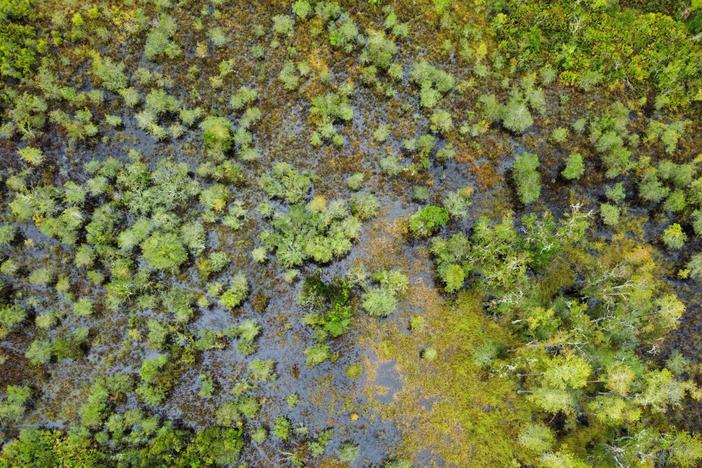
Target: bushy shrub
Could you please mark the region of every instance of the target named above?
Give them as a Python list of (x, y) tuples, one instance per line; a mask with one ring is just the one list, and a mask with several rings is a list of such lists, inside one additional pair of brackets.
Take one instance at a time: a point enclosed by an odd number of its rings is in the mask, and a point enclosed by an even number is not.
[(233, 277), (230, 283), (230, 287), (220, 295), (220, 301), (224, 306), (230, 309), (233, 309), (241, 304), (246, 298), (248, 296), (249, 290), (248, 282), (246, 276), (242, 273), (236, 273)]
[(380, 271), (373, 276), (373, 280), (379, 285), (366, 287), (362, 297), (362, 307), (369, 315), (379, 317), (386, 317), (392, 314), (395, 310), (398, 303), (398, 296), (404, 293), (409, 286), (409, 280), (405, 274), (397, 270)]
[(286, 201), (289, 203), (298, 203), (306, 197), (311, 188), (311, 177), (305, 173), (300, 173), (292, 166), (285, 162), (276, 162), (273, 166), (270, 174), (266, 174), (260, 177), (258, 183), (261, 188), (272, 198), (278, 198)]
[(453, 126), (453, 122), (451, 114), (448, 111), (441, 109), (434, 111), (430, 118), (430, 127), (432, 131), (441, 133), (446, 134), (452, 130)]
[(306, 363), (308, 367), (313, 367), (318, 365), (332, 358), (332, 354), (329, 345), (325, 343), (317, 343), (305, 349)]
[(582, 155), (578, 153), (571, 153), (568, 157), (567, 161), (566, 166), (561, 173), (566, 179), (571, 180), (575, 180), (580, 178), (584, 173), (584, 164)]
[(516, 157), (513, 168), (513, 177), (517, 190), (518, 195), (521, 202), (526, 205), (535, 201), (539, 198), (541, 190), (541, 176), (537, 170), (539, 166), (538, 155), (529, 152), (520, 154)]
[(504, 127), (516, 133), (522, 133), (530, 127), (533, 123), (533, 119), (525, 101), (518, 95), (514, 95), (504, 107), (501, 113), (502, 120)]
[(287, 15), (276, 15), (272, 17), (273, 21), (273, 25), (272, 28), (274, 32), (279, 35), (286, 36), (292, 36), (294, 24), (292, 18)]
[(328, 24), (329, 36), (329, 41), (332, 46), (339, 48), (348, 53), (352, 52), (359, 39), (359, 31), (351, 16), (344, 15), (343, 17)]
[(446, 225), (449, 219), (449, 212), (444, 208), (432, 205), (427, 205), (420, 209), (410, 217), (409, 224), (410, 232), (417, 237), (428, 237), (434, 233), (437, 229)]
[(18, 149), (18, 153), (21, 158), (32, 166), (36, 166), (41, 164), (45, 159), (44, 155), (40, 148), (28, 146), (23, 148)]
[(312, 107), (311, 112), (315, 125), (318, 128), (312, 133), (311, 141), (313, 145), (318, 146), (325, 141), (331, 141), (338, 146), (343, 142), (343, 137), (337, 133), (334, 127), (334, 123), (339, 120), (344, 121), (350, 121), (353, 117), (354, 113), (352, 108), (346, 95), (335, 93), (328, 93), (312, 99)]
[(38, 55), (44, 50), (45, 42), (37, 37), (34, 25), (36, 18), (36, 6), (31, 0), (3, 0), (0, 4), (0, 76), (20, 79), (27, 76), (36, 62)]
[(176, 270), (187, 260), (188, 255), (178, 236), (172, 233), (156, 232), (144, 241), (141, 246), (143, 256), (145, 260), (151, 267), (162, 270)]
[(232, 125), (230, 121), (223, 117), (217, 117), (209, 116), (202, 121), (200, 127), (203, 132), (203, 139), (207, 150), (216, 153), (224, 153), (231, 148), (232, 140)]
[(144, 51), (145, 57), (149, 60), (157, 59), (164, 55), (170, 58), (174, 58), (181, 54), (181, 50), (177, 43), (172, 40), (177, 28), (177, 25), (174, 18), (168, 15), (162, 14), (159, 19), (158, 23), (151, 29), (147, 36)]
[(21, 419), (25, 412), (27, 403), (31, 396), (31, 390), (28, 386), (8, 385), (6, 388), (6, 393), (5, 398), (0, 401), (0, 424), (6, 425), (12, 423), (17, 423)]
[(94, 77), (103, 87), (109, 91), (118, 92), (127, 87), (128, 83), (127, 77), (124, 71), (125, 67), (124, 64), (114, 62), (108, 57), (103, 57), (96, 53), (93, 56), (92, 68), (91, 70)]
[(676, 250), (682, 248), (687, 240), (687, 236), (682, 229), (681, 225), (677, 223), (674, 223), (666, 228), (662, 236), (663, 241), (666, 246), (670, 249)]
[(413, 65), (410, 76), (412, 81), (420, 87), (420, 101), (422, 106), (428, 108), (433, 108), (443, 96), (455, 86), (455, 79), (451, 74), (433, 66), (423, 59)]
[(607, 203), (602, 203), (600, 206), (600, 214), (602, 218), (604, 224), (608, 226), (615, 226), (619, 224), (620, 218), (620, 208), (614, 205)]

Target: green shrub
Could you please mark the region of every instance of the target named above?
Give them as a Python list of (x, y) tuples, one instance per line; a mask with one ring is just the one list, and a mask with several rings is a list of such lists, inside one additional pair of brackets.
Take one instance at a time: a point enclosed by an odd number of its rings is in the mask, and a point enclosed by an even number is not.
[(618, 183), (613, 186), (609, 187), (608, 186), (605, 190), (606, 197), (610, 200), (615, 203), (620, 203), (624, 201), (626, 197), (625, 189), (622, 183)]
[(619, 224), (620, 218), (620, 211), (619, 207), (606, 203), (602, 203), (600, 206), (600, 214), (602, 218), (604, 224), (608, 226), (615, 226)]
[(516, 133), (522, 133), (530, 127), (533, 123), (533, 119), (526, 104), (520, 96), (514, 95), (505, 106), (501, 113), (503, 123), (504, 127)]
[(332, 354), (329, 345), (324, 343), (318, 343), (305, 349), (306, 361), (307, 367), (313, 367), (318, 365), (332, 358)]
[(33, 166), (37, 166), (41, 164), (45, 159), (44, 155), (40, 148), (32, 147), (28, 146), (23, 148), (18, 149), (18, 153), (21, 158), (28, 163)]
[(0, 339), (3, 339), (19, 325), (26, 318), (27, 314), (26, 310), (17, 304), (11, 305), (0, 305)]
[(235, 110), (240, 110), (252, 103), (257, 99), (258, 93), (255, 89), (250, 88), (246, 86), (242, 86), (230, 99), (230, 103), (231, 107)]
[(584, 163), (582, 155), (578, 153), (571, 153), (568, 157), (565, 169), (561, 173), (566, 179), (571, 180), (575, 180), (580, 178), (584, 173)]
[(6, 425), (19, 422), (25, 412), (27, 403), (31, 396), (31, 390), (28, 386), (8, 385), (6, 388), (6, 397), (0, 401), (0, 424)]
[(430, 127), (432, 131), (441, 133), (446, 134), (452, 130), (453, 126), (453, 121), (450, 112), (441, 109), (434, 111), (430, 118)]
[(123, 63), (115, 63), (108, 57), (103, 57), (96, 53), (93, 55), (92, 68), (92, 74), (96, 81), (109, 91), (118, 92), (127, 87), (128, 83), (127, 77), (124, 71), (125, 67)]
[(372, 193), (366, 192), (360, 192), (352, 195), (351, 200), (351, 212), (361, 220), (368, 220), (378, 215), (380, 205), (378, 200)]
[(682, 248), (687, 240), (687, 235), (683, 231), (681, 225), (677, 223), (674, 223), (667, 227), (664, 232), (662, 236), (663, 241), (666, 246), (670, 249), (676, 250)]
[(522, 153), (516, 157), (513, 168), (513, 177), (517, 190), (518, 195), (521, 202), (526, 205), (535, 201), (539, 198), (541, 190), (541, 176), (537, 170), (539, 166), (538, 155), (531, 153)]
[(214, 48), (219, 48), (223, 46), (227, 43), (228, 39), (227, 35), (221, 27), (217, 26), (210, 29), (207, 34), (208, 38), (212, 44)]
[(253, 359), (248, 366), (250, 376), (253, 381), (260, 382), (274, 381), (278, 378), (274, 372), (275, 368), (275, 362), (272, 360)]
[(670, 189), (662, 184), (655, 172), (656, 171), (651, 169), (646, 172), (639, 183), (639, 195), (643, 200), (658, 203), (667, 197), (670, 191)]
[(450, 74), (430, 64), (427, 61), (423, 60), (413, 65), (410, 76), (412, 81), (420, 87), (420, 101), (422, 106), (428, 108), (433, 108), (443, 96), (455, 86), (455, 78)]
[(373, 276), (374, 281), (378, 283), (378, 286), (367, 286), (362, 297), (362, 307), (369, 315), (377, 317), (386, 317), (392, 314), (396, 309), (398, 302), (398, 296), (404, 293), (409, 286), (409, 281), (406, 275), (396, 270), (378, 272)]
[(313, 145), (318, 146), (325, 141), (331, 141), (338, 146), (343, 142), (343, 137), (337, 133), (334, 127), (334, 123), (339, 120), (346, 122), (351, 120), (354, 114), (353, 109), (346, 95), (334, 93), (329, 93), (312, 98), (312, 107), (311, 112), (315, 125), (317, 129), (312, 133), (311, 141)]
[(162, 270), (176, 270), (187, 260), (188, 255), (178, 236), (172, 233), (155, 232), (141, 244), (142, 254), (145, 260), (151, 267)]
[(352, 174), (346, 178), (346, 184), (350, 189), (355, 191), (359, 190), (363, 185), (365, 176), (362, 172), (357, 172)]
[(568, 129), (564, 127), (557, 127), (552, 131), (551, 136), (552, 140), (557, 143), (563, 143), (567, 140), (568, 136)]
[(216, 153), (225, 153), (231, 148), (232, 142), (232, 125), (230, 121), (223, 117), (217, 117), (209, 116), (202, 121), (200, 127), (203, 132), (203, 140), (208, 151)]
[(248, 296), (249, 290), (248, 282), (246, 276), (242, 273), (238, 273), (233, 276), (229, 287), (220, 297), (220, 301), (226, 308), (233, 309), (241, 304), (246, 298)]
[(3, 0), (0, 4), (0, 76), (20, 79), (27, 76), (36, 62), (38, 55), (43, 52), (45, 45), (43, 40), (38, 39), (34, 26), (36, 19), (36, 6), (31, 0)]
[(684, 190), (678, 189), (670, 192), (667, 197), (663, 205), (663, 209), (675, 213), (682, 212), (686, 207), (687, 203), (685, 194)]
[(276, 439), (284, 441), (287, 440), (290, 434), (291, 426), (290, 422), (285, 417), (281, 416), (276, 418), (271, 432)]
[(151, 29), (147, 36), (144, 51), (145, 57), (149, 60), (157, 59), (164, 55), (171, 59), (176, 57), (181, 54), (181, 50), (177, 43), (173, 42), (173, 37), (177, 29), (177, 25), (174, 18), (168, 15), (162, 14), (159, 19), (158, 23)]
[(296, 16), (302, 19), (306, 19), (312, 12), (312, 7), (307, 0), (297, 0), (292, 4), (292, 9)]
[(269, 197), (282, 199), (290, 203), (298, 203), (306, 197), (311, 188), (311, 179), (309, 175), (296, 171), (294, 167), (285, 162), (277, 162), (273, 164), (271, 174), (267, 174), (260, 177), (258, 182), (259, 186), (267, 193)]
[(86, 298), (80, 298), (74, 305), (74, 312), (78, 315), (83, 317), (87, 317), (93, 314), (93, 303), (90, 299)]
[(0, 224), (0, 246), (9, 246), (14, 240), (16, 236), (17, 231), (17, 227), (12, 224)]
[(328, 24), (329, 36), (330, 45), (341, 49), (348, 53), (352, 52), (359, 38), (359, 33), (358, 29), (351, 16), (345, 16), (335, 21)]
[(472, 202), (472, 197), (473, 191), (472, 187), (468, 186), (463, 189), (454, 191), (449, 193), (442, 203), (452, 219), (464, 219), (468, 217), (468, 209)]
[(445, 226), (449, 219), (449, 212), (444, 208), (432, 205), (427, 205), (420, 209), (410, 217), (409, 224), (410, 232), (417, 237), (428, 237), (439, 228)]
[(286, 36), (292, 36), (294, 24), (292, 19), (287, 15), (276, 15), (272, 17), (273, 21), (273, 30), (276, 34)]

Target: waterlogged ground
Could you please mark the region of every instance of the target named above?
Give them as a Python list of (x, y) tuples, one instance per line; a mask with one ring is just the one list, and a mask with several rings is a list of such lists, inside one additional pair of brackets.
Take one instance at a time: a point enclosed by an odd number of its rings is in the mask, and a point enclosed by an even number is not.
[[(241, 178), (229, 186), (246, 211), (241, 227), (234, 230), (217, 222), (206, 223), (205, 250), (226, 252), (232, 262), (215, 278), (225, 286), (240, 272), (248, 279), (248, 295), (234, 310), (213, 299), (190, 260), (175, 273), (154, 272), (150, 287), (162, 292), (176, 285), (213, 300), (206, 306), (194, 306), (195, 315), (168, 339), (186, 351), (205, 329), (216, 334), (251, 318), (260, 326), (253, 353), (243, 356), (232, 339), (219, 337), (217, 345), (197, 351), (174, 367), (175, 381), (159, 404), (146, 404), (133, 390), (119, 397), (117, 413), (138, 409), (196, 433), (214, 425), (221, 407), (233, 397), (237, 382), (247, 381), (251, 361), (272, 359), (276, 378), (259, 382), (247, 391), (261, 405), (258, 413), (242, 422), (244, 442), (238, 462), (250, 466), (379, 466), (394, 460), (413, 466), (503, 466), (538, 459), (515, 442), (534, 413), (514, 377), (479, 366), (472, 356), (488, 337), (516, 349), (519, 338), (502, 322), (485, 313), (489, 299), (472, 287), (449, 295), (437, 275), (428, 240), (412, 235), (407, 219), (425, 204), (440, 205), (450, 192), (472, 191), (468, 212), (433, 231), (438, 236), (470, 232), (480, 215), (499, 220), (505, 212), (521, 215), (551, 211), (558, 219), (577, 205), (593, 219), (592, 236), (602, 244), (619, 237), (652, 246), (664, 283), (686, 306), (678, 328), (657, 344), (651, 360), (664, 362), (676, 349), (695, 365), (699, 363), (702, 287), (678, 274), (693, 253), (702, 252), (702, 240), (685, 224), (689, 238), (683, 249), (666, 250), (660, 237), (673, 215), (634, 201), (615, 226), (601, 224), (597, 214), (610, 182), (587, 134), (572, 131), (566, 141), (554, 141), (551, 134), (558, 127), (571, 128), (579, 117), (600, 117), (617, 99), (630, 105), (628, 132), (643, 135), (650, 119), (672, 119), (673, 112), (638, 103), (641, 95), (620, 85), (583, 90), (556, 80), (542, 80), (543, 108), (524, 131), (514, 132), (479, 116), (479, 97), (494, 93), (502, 103), (510, 98), (510, 86), (481, 71), (483, 60), (463, 60), (457, 50), (463, 39), (476, 51), (493, 50), (503, 38), (488, 27), (494, 18), (482, 2), (453, 2), (443, 20), (436, 2), (340, 2), (341, 15), (352, 18), (361, 34), (382, 30), (390, 14), (407, 25), (409, 33), (393, 36), (398, 49), (392, 60), (404, 72), (393, 81), (380, 72), (379, 84), (364, 84), (361, 38), (347, 51), (331, 46), (323, 19), (295, 17), (288, 2), (89, 2), (41, 2), (42, 21), (66, 36), (80, 35), (51, 47), (52, 62), (46, 66), (61, 84), (85, 93), (104, 88), (90, 68), (92, 51), (122, 64), (130, 85), (141, 92), (164, 90), (184, 108), (202, 107), (204, 114), (238, 120), (243, 113), (230, 109), (229, 98), (244, 85), (256, 90), (261, 118), (251, 128), (252, 145), (261, 157), (241, 163)], [(31, 312), (0, 341), (0, 387), (25, 384), (32, 389), (30, 404), (15, 422), (0, 427), (6, 443), (31, 426), (70, 432), (78, 427), (94, 384), (101, 378), (123, 372), (138, 380), (142, 361), (160, 354), (147, 344), (147, 321), (166, 320), (162, 310), (125, 303), (111, 309), (105, 305), (106, 287), (87, 280), (88, 268), (74, 265), (75, 248), (40, 232), (36, 217), (14, 223), (8, 186), (2, 192), (3, 222), (16, 224), (20, 233), (2, 249), (2, 258), (18, 261), (21, 275), (2, 279), (14, 302)], [(3, 180), (22, 173), (29, 191), (43, 185), (85, 184), (92, 178), (85, 163), (115, 158), (126, 167), (137, 150), (150, 169), (185, 162), (192, 178), (211, 156), (199, 125), (184, 126), (176, 137), (157, 138), (136, 116), (142, 104), (130, 109), (118, 93), (106, 91), (101, 102), (88, 103), (98, 130), (92, 137), (73, 139), (65, 127), (49, 120), (29, 136), (0, 139), (0, 172)], [(354, 193), (345, 182), (349, 174), (364, 173), (363, 191), (376, 195), (379, 209), (363, 223), (349, 251), (328, 262), (305, 261), (292, 281), (272, 251), (261, 264), (251, 258), (270, 222), (256, 207), (268, 199), (256, 181), (281, 161), (313, 176), (305, 201), (347, 199)], [(310, 310), (297, 301), (305, 280), (318, 273), (325, 283), (351, 274), (362, 264), (368, 271), (399, 270), (408, 277), (409, 286), (388, 318), (365, 314), (358, 289), (351, 295), (352, 321), (347, 333), (329, 340), (331, 355), (319, 365), (307, 365), (305, 351), (316, 343), (314, 332), (303, 320)], [(424, 59), (454, 76), (457, 84), (441, 96), (439, 106), (454, 119), (450, 130), (436, 131), (410, 74), (412, 64)], [(310, 100), (351, 82), (356, 86), (347, 96), (354, 116), (332, 122), (343, 143), (312, 145), (309, 138), (317, 128)], [(637, 145), (635, 155), (687, 163), (699, 156), (702, 124), (689, 109), (688, 124), (671, 156), (657, 143)], [(81, 326), (90, 331), (75, 353), (34, 365), (25, 355), (34, 339), (66, 337)], [(541, 188), (539, 199), (526, 205), (519, 201), (512, 176), (515, 157), (524, 152), (538, 153)], [(142, 52), (146, 32), (157, 25), (159, 15), (169, 15), (177, 25), (171, 37), (182, 51), (174, 58), (147, 59)], [(682, 429), (697, 434), (702, 423), (701, 403), (690, 398), (668, 408), (668, 416)], [(67, 276), (73, 300), (56, 291), (56, 282), (29, 284), (24, 276), (45, 266)], [(426, 165), (403, 146), (403, 140), (431, 133), (436, 139)], [(288, 60), (306, 63), (311, 71), (291, 90), (278, 77)], [(586, 167), (582, 178), (572, 183), (560, 176), (569, 153), (585, 154)], [(264, 427), (270, 434), (280, 417), (290, 421), (290, 436), (254, 439), (252, 430)], [(17, 156), (19, 147), (39, 147), (46, 159), (35, 168)], [(95, 310), (86, 317), (71, 313), (74, 297), (92, 300)], [(272, 30), (276, 14), (296, 19), (291, 32), (280, 34)], [(62, 319), (47, 330), (39, 330), (33, 319), (57, 311)], [(196, 199), (175, 214), (184, 222), (195, 219), (200, 208)], [(178, 112), (168, 111), (156, 121), (163, 129), (178, 123)], [(40, 79), (14, 83), (18, 90), (40, 93)], [(311, 443), (332, 428), (322, 454), (313, 455)], [(201, 373), (212, 377), (213, 396), (201, 398)], [(217, 25), (227, 38), (217, 48), (207, 33)], [(620, 178), (630, 198), (636, 199), (636, 178)], [(437, 151), (452, 145), (453, 157), (439, 161)], [(397, 156), (401, 169), (387, 168), (386, 156)], [(81, 107), (56, 99), (50, 109)], [(137, 253), (133, 273), (149, 267)], [(122, 118), (116, 127), (103, 123), (108, 114)], [(103, 198), (92, 197), (84, 211), (95, 210)], [(138, 68), (151, 70), (151, 79), (138, 80)], [(389, 129), (385, 140), (373, 134), (383, 124)], [(290, 205), (274, 198), (272, 207), (285, 211)], [(225, 155), (236, 163), (239, 143)], [(391, 86), (392, 96), (383, 95), (382, 86)], [(145, 15), (144, 27), (133, 26)]]

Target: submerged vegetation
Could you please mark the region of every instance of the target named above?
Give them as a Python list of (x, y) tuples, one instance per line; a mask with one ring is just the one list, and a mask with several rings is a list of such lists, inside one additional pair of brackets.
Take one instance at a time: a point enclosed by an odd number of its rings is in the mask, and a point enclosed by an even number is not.
[(702, 296), (702, 44), (702, 4), (697, 1), (330, 1), (252, 2), (0, 0), (0, 444), (0, 466), (645, 466), (697, 466), (702, 463), (700, 333), (696, 318)]

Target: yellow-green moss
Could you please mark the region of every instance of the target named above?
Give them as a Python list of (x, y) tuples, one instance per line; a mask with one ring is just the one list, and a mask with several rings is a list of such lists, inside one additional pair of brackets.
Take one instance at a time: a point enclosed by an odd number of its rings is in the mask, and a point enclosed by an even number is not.
[[(403, 432), (401, 454), (417, 462), (429, 452), (430, 459), (438, 459), (450, 465), (463, 466), (507, 466), (515, 459), (520, 449), (515, 441), (520, 428), (529, 420), (530, 413), (510, 379), (488, 374), (475, 365), (472, 358), (474, 349), (487, 337), (509, 342), (510, 338), (507, 332), (483, 314), (480, 297), (475, 294), (463, 294), (454, 302), (445, 303), (436, 289), (425, 284), (416, 285), (410, 293), (409, 302), (412, 306), (422, 308), (426, 324), (422, 331), (408, 332), (395, 323), (369, 324), (362, 342), (378, 356), (378, 362), (365, 361), (369, 384), (366, 390), (382, 415), (395, 423)], [(377, 395), (380, 390), (374, 384), (379, 365), (393, 361), (402, 381), (402, 389), (386, 404), (378, 402)], [(429, 344), (437, 351), (438, 357), (431, 361), (420, 359), (420, 351)], [(412, 314), (404, 311), (398, 319), (402, 322), (408, 321)]]

